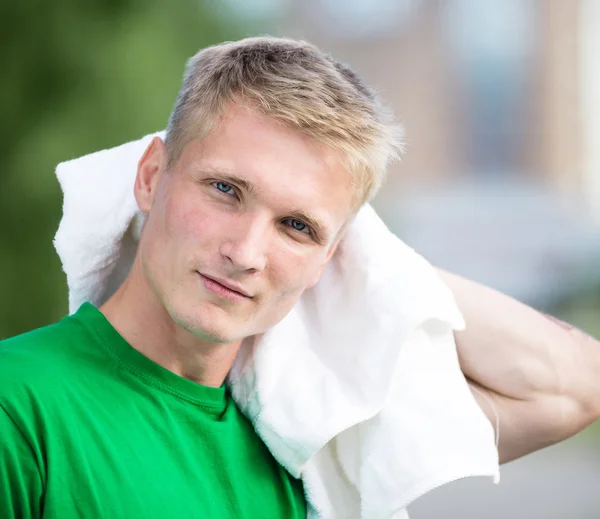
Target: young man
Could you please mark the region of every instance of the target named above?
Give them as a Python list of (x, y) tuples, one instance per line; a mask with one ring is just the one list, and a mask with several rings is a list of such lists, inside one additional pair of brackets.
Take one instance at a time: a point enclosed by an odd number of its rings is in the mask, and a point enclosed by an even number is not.
[[(306, 516), (302, 486), (277, 464), (222, 386), (243, 339), (263, 332), (282, 320), (306, 289), (317, 282), (353, 214), (380, 187), (387, 164), (398, 148), (397, 129), (370, 90), (349, 70), (306, 43), (270, 38), (256, 38), (205, 49), (191, 59), (164, 141), (155, 137), (139, 162), (134, 194), (147, 219), (129, 276), (113, 296), (99, 309), (87, 304), (57, 324), (0, 342), (0, 517), (36, 518), (115, 517), (292, 518)], [(504, 462), (574, 434), (598, 416), (598, 343), (562, 328), (510, 299), (446, 273), (441, 274), (454, 291), (469, 326), (457, 338), (462, 367), (473, 386), (495, 402), (503, 426), (499, 452)], [(493, 412), (484, 398), (481, 406), (490, 417)]]

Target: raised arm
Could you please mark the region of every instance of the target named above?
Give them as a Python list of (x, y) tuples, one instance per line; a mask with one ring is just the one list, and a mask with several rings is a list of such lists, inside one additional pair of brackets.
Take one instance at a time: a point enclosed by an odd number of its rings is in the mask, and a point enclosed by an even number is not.
[(496, 418), (491, 405), (477, 390), (483, 392), (494, 405), (500, 421), (499, 450), (501, 463), (506, 462), (563, 440), (577, 433), (600, 417), (600, 342), (577, 329), (543, 314), (513, 299), (487, 287), (438, 269), (439, 274), (452, 291), (466, 321), (466, 330), (455, 333), (460, 364), (478, 402), (493, 424)]

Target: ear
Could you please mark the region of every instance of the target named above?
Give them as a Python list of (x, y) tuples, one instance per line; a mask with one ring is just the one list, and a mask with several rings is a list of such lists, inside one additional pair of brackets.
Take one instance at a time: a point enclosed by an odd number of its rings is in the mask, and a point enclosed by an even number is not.
[(326, 256), (322, 264), (315, 275), (313, 279), (308, 286), (310, 288), (316, 285), (330, 260), (333, 255), (337, 249), (339, 244), (340, 240), (339, 238), (331, 247)]
[(166, 148), (164, 142), (158, 137), (154, 137), (142, 156), (138, 163), (137, 173), (134, 188), (134, 194), (139, 207), (142, 212), (149, 212), (153, 202), (158, 182), (166, 168)]

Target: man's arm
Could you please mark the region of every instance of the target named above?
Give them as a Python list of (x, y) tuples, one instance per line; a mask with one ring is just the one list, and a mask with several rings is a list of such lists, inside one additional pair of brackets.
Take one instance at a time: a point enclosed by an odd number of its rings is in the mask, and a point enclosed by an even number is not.
[(25, 519), (36, 519), (41, 517), (41, 513), (43, 497), (43, 485), (41, 476), (31, 447), (4, 408), (0, 404), (0, 517), (8, 519), (16, 518)]
[[(442, 279), (451, 289), (466, 321), (466, 330), (455, 333), (460, 365), (480, 406), (494, 424), (497, 411), (500, 424), (499, 446), (500, 462), (504, 463), (563, 440), (577, 433), (600, 417), (600, 342), (577, 329), (554, 319), (494, 290), (438, 269)], [(490, 403), (478, 392), (484, 392)]]

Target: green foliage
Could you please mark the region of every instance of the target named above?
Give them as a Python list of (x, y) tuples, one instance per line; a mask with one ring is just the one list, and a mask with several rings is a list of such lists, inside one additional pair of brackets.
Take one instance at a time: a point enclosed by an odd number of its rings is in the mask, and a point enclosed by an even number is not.
[(56, 321), (67, 312), (67, 293), (65, 279), (51, 242), (61, 217), (61, 193), (53, 171), (57, 163), (131, 140), (164, 127), (179, 88), (186, 59), (201, 48), (214, 43), (239, 37), (242, 29), (231, 23), (225, 24), (208, 1), (172, 0), (168, 2), (155, 0), (58, 0), (51, 2), (21, 0), (1, 3), (0, 14), (3, 24), (0, 40), (3, 73), (0, 96), (0, 339)]

